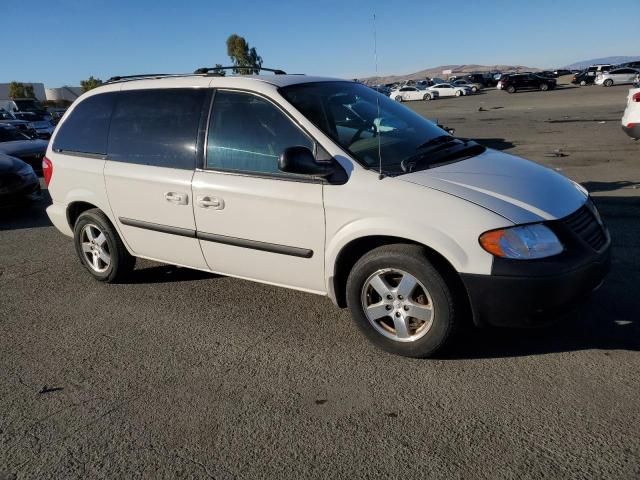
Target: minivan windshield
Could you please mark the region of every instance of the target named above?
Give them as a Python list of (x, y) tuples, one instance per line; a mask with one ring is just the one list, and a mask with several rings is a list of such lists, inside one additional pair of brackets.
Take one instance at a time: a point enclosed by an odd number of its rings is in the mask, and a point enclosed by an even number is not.
[[(297, 109), (316, 126), (334, 140), (364, 166), (375, 169), (381, 165), (384, 174), (399, 174), (413, 170), (432, 167), (443, 162), (450, 163), (454, 158), (442, 156), (443, 145), (449, 142), (460, 142), (433, 123), (404, 106), (366, 86), (355, 82), (337, 81), (333, 82), (314, 82), (291, 85), (280, 89), (283, 96)], [(466, 155), (461, 155), (462, 149), (456, 148), (456, 158), (461, 158)], [(434, 144), (438, 145), (439, 155), (432, 154)]]

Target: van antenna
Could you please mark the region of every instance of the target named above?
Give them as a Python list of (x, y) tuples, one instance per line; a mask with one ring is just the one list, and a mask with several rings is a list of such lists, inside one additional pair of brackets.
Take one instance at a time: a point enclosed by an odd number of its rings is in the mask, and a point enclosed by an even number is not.
[[(379, 100), (380, 92), (377, 92), (376, 98), (377, 108), (377, 117), (378, 123), (376, 126), (376, 134), (378, 141), (379, 170), (379, 178), (381, 181), (384, 177), (382, 170), (381, 141), (380, 134), (381, 119), (380, 112), (380, 102)], [(374, 47), (374, 51), (375, 73), (376, 79), (378, 79), (378, 69), (377, 46), (376, 17), (376, 13), (373, 13), (373, 25)]]

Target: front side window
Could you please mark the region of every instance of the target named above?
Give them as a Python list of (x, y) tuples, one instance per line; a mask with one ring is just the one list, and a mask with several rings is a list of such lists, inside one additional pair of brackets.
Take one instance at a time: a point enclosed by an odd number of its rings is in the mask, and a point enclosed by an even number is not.
[(212, 115), (210, 121), (208, 134), (206, 167), (213, 169), (268, 174), (284, 175), (278, 168), (278, 158), (287, 147), (304, 146), (313, 149), (313, 143), (282, 111), (270, 102), (260, 97), (246, 93), (227, 91), (219, 91), (215, 94)]
[(104, 93), (91, 96), (76, 105), (65, 120), (58, 128), (53, 145), (55, 151), (99, 154), (103, 155), (107, 153), (107, 136), (115, 97), (116, 93)]
[[(408, 108), (365, 86), (354, 82), (325, 82), (303, 83), (280, 88), (282, 95), (309, 120), (365, 166), (377, 169), (381, 161), (383, 171), (392, 174), (403, 173), (401, 163), (425, 152), (429, 142), (439, 138), (449, 138), (447, 133), (428, 120)], [(349, 111), (349, 115), (344, 114), (345, 109)]]
[(199, 124), (203, 108), (206, 90), (190, 88), (188, 89), (157, 89), (124, 91), (119, 93), (112, 117), (108, 140), (108, 148), (109, 160), (153, 166), (193, 170), (196, 162), (196, 147)]

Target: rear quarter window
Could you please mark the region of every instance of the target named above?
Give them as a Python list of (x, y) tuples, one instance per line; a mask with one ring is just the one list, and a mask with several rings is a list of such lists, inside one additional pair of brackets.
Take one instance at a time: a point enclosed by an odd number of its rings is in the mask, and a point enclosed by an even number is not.
[(108, 159), (114, 161), (162, 167), (194, 170), (196, 163), (196, 147), (199, 126), (206, 94), (206, 89), (168, 89), (136, 90), (120, 92), (112, 116), (108, 139)]
[(65, 120), (59, 127), (54, 140), (53, 147), (54, 151), (63, 152), (72, 152), (102, 154), (107, 154), (107, 140), (109, 125), (116, 93), (114, 92), (94, 95), (82, 101), (73, 109)]

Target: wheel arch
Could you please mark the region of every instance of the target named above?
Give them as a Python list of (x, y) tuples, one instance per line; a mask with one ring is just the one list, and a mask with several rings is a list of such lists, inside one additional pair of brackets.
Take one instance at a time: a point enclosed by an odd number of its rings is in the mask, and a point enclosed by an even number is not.
[[(356, 262), (364, 255), (370, 251), (381, 246), (396, 244), (408, 244), (420, 246), (424, 249), (425, 255), (451, 287), (454, 294), (462, 303), (467, 311), (471, 313), (470, 300), (466, 288), (458, 272), (451, 262), (443, 255), (433, 248), (420, 242), (406, 238), (390, 235), (368, 235), (352, 239), (341, 248), (334, 261), (333, 273), (329, 280), (329, 288), (330, 296), (336, 305), (342, 308), (346, 308), (346, 285), (348, 276)], [(470, 318), (471, 314), (466, 316)]]

